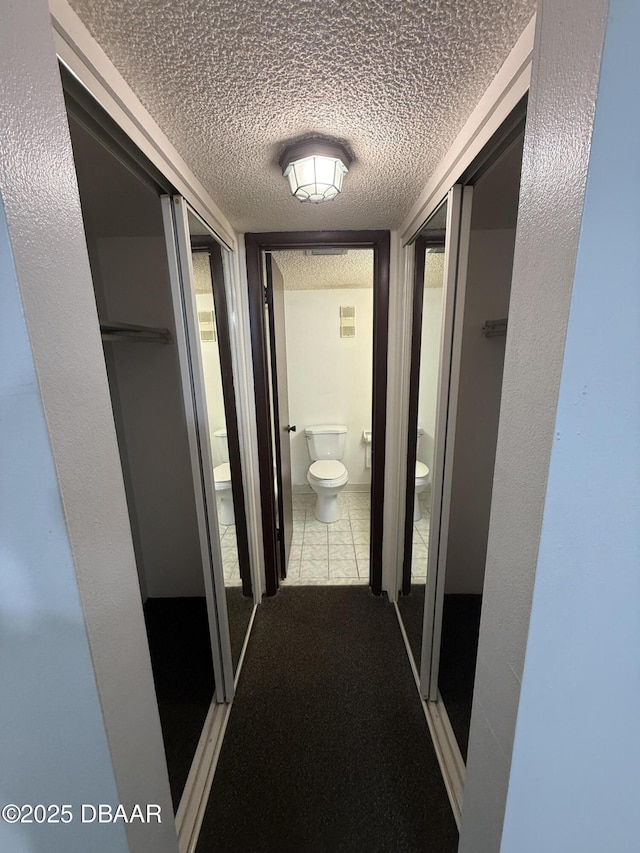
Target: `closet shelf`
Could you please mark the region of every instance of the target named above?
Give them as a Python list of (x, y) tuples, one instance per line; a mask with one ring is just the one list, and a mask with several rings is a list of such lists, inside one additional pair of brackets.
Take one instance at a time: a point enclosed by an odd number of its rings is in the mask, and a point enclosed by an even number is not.
[(100, 324), (101, 337), (103, 341), (120, 341), (169, 344), (173, 343), (173, 337), (169, 329), (130, 324), (109, 322)]

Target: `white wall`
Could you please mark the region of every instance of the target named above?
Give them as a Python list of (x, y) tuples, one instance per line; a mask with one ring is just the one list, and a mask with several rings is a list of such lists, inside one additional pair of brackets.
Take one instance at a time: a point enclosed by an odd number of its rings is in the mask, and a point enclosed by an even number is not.
[(508, 314), (515, 236), (515, 229), (486, 230), (472, 227), (470, 238), (467, 283), (463, 323), (463, 341), (461, 357), (448, 541), (445, 593), (481, 594), (483, 586), (500, 403), (505, 345), (505, 337), (487, 338), (481, 332), (485, 320), (505, 318)]
[[(0, 444), (2, 450), (0, 581), (0, 674), (4, 699), (0, 705), (0, 751), (2, 755), (1, 803), (71, 803), (77, 812), (81, 802), (116, 802), (117, 793), (93, 670), (81, 604), (48, 435), (16, 279), (4, 213), (0, 205), (0, 316), (3, 322), (0, 337)], [(56, 827), (58, 849), (82, 852), (88, 847), (105, 852), (128, 850), (123, 828), (82, 826), (77, 820), (73, 825)], [(0, 847), (17, 852), (41, 849), (46, 835), (41, 825), (14, 826), (0, 820)]]
[[(569, 308), (583, 204), (607, 0), (544, 0), (539, 4), (527, 122), (506, 351), (482, 613), (461, 827), (460, 853), (494, 853), (500, 846), (532, 597)], [(504, 849), (520, 853), (531, 848), (558, 851), (583, 849), (580, 844), (539, 843), (539, 826), (532, 832), (517, 831), (517, 841)], [(583, 770), (579, 779), (570, 765), (552, 758), (548, 769), (558, 781), (566, 772), (579, 791), (586, 780)], [(545, 701), (546, 723), (553, 719), (556, 691), (538, 682), (539, 697)], [(554, 644), (553, 653), (562, 663), (564, 677), (571, 683), (573, 659), (566, 657), (564, 640)], [(591, 679), (592, 699), (607, 698), (609, 711), (613, 697), (597, 689), (597, 679)], [(583, 590), (570, 579), (576, 607), (582, 606)], [(582, 703), (573, 707), (572, 724), (577, 723), (586, 706)], [(541, 729), (531, 747), (542, 748), (544, 741)], [(612, 258), (611, 245), (599, 236), (598, 242)], [(608, 823), (608, 801), (597, 810)], [(622, 790), (619, 784), (610, 785), (611, 796), (618, 796)], [(560, 589), (566, 586), (562, 571), (555, 577)], [(594, 519), (603, 500), (594, 499)], [(603, 209), (610, 211), (617, 209), (620, 199)], [(539, 778), (531, 772), (529, 776), (537, 790)], [(591, 738), (582, 742), (581, 749), (591, 748)], [(579, 819), (589, 821), (589, 808)], [(540, 811), (541, 828), (547, 816)], [(613, 752), (627, 750), (622, 743)], [(536, 796), (526, 798), (534, 806)], [(589, 777), (597, 781), (596, 769)]]
[(169, 787), (123, 486), (67, 124), (47, 4), (44, 0), (0, 4), (0, 123), (3, 128), (0, 189), (7, 220), (0, 221), (3, 341), (10, 351), (2, 353), (2, 446), (8, 448), (1, 481), (3, 543), (10, 547), (10, 559), (2, 561), (1, 623), (7, 635), (0, 644), (2, 687), (2, 794), (5, 802), (87, 802), (158, 803), (162, 809), (162, 825), (128, 825), (124, 831), (72, 823), (70, 827), (0, 824), (1, 848), (22, 853), (58, 848), (73, 853), (88, 850), (176, 853), (177, 847)]
[[(229, 459), (224, 458), (224, 450), (214, 435), (217, 430), (226, 429), (226, 425), (219, 349), (216, 329), (216, 341), (199, 341), (202, 355), (206, 400), (214, 467)], [(197, 311), (214, 312), (213, 293), (197, 293), (196, 297)], [(201, 258), (208, 266), (209, 262), (208, 256), (204, 253), (194, 253), (194, 273), (197, 279), (203, 272), (199, 265)]]
[(442, 331), (444, 259), (444, 252), (427, 252), (425, 260), (425, 283), (423, 299), (418, 406), (418, 428), (424, 429), (424, 434), (418, 438), (417, 451), (417, 459), (425, 463), (433, 471), (433, 459), (440, 355)]
[[(346, 424), (348, 429), (344, 462), (349, 472), (348, 488), (371, 482), (371, 469), (365, 467), (365, 446), (362, 442), (362, 431), (371, 429), (372, 378), (373, 289), (285, 290), (286, 340), (290, 422), (297, 425), (297, 433), (291, 435), (292, 482), (295, 486), (308, 486), (306, 476), (311, 463), (304, 431), (306, 426), (325, 423)], [(340, 306), (356, 306), (356, 338), (340, 338)]]
[[(640, 139), (640, 118), (629, 106), (640, 101), (636, 54), (640, 27), (639, 4), (611, 0), (605, 43), (554, 436), (501, 851), (531, 853), (538, 850), (633, 853), (638, 849), (638, 797), (640, 677), (640, 403), (640, 292), (639, 213), (640, 167), (637, 156)], [(609, 283), (603, 298), (602, 282)]]

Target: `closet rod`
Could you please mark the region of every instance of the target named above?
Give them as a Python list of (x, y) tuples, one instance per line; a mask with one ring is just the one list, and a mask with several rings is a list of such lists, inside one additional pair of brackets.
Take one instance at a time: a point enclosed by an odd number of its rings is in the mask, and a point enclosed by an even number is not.
[(102, 340), (113, 341), (123, 341), (147, 343), (154, 343), (169, 344), (173, 342), (173, 338), (169, 329), (120, 323), (103, 323), (100, 326)]

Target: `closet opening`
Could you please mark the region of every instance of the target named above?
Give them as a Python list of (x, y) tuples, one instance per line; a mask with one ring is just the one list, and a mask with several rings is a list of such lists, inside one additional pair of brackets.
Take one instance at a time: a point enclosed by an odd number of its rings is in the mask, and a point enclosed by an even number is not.
[[(208, 750), (224, 709), (233, 696), (234, 678), (254, 610), (225, 286), (228, 260), (204, 222), (193, 213), (193, 245), (186, 237), (186, 251), (178, 248), (177, 228), (167, 225), (166, 200), (187, 206), (170, 184), (119, 131), (62, 68), (68, 116), (88, 250), (140, 588), (141, 615), (146, 629), (177, 829), (189, 836), (194, 802), (201, 793), (201, 777), (210, 758)], [(197, 408), (193, 400), (194, 375), (202, 376), (204, 361), (206, 406)], [(215, 455), (205, 455), (209, 427), (221, 436)], [(178, 257), (185, 261), (184, 275), (177, 269)], [(186, 321), (191, 322), (189, 342), (185, 333)], [(181, 292), (173, 286), (180, 279)]]
[(422, 696), (432, 705), (449, 766), (448, 777), (460, 808), (470, 724), (489, 525), (518, 208), (526, 103), (521, 103), (428, 219), (415, 241), (413, 322), (410, 388), (404, 559), (399, 585), (398, 610), (419, 678)]

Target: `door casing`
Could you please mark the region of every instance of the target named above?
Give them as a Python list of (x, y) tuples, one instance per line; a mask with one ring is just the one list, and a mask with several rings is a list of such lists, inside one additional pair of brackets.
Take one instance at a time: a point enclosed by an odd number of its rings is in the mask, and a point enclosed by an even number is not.
[(387, 350), (389, 299), (390, 231), (327, 231), (250, 233), (245, 235), (245, 240), (253, 362), (262, 521), (265, 562), (265, 586), (267, 595), (275, 595), (279, 585), (276, 528), (276, 501), (273, 485), (273, 440), (269, 400), (268, 337), (264, 314), (264, 286), (262, 256), (265, 251), (300, 250), (321, 247), (330, 248), (372, 249), (374, 253), (374, 298), (372, 419), (373, 442), (370, 565), (370, 587), (375, 596), (382, 594), (382, 561), (387, 378)]

